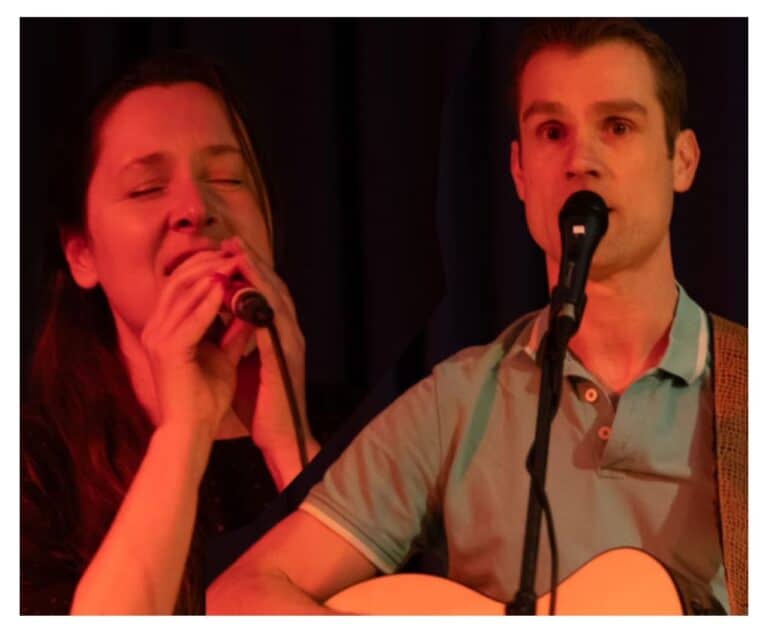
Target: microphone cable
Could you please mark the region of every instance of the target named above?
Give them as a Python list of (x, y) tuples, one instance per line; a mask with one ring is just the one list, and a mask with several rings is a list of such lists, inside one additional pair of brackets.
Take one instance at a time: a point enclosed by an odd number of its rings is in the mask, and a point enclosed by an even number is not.
[(556, 615), (557, 586), (558, 582), (559, 559), (552, 512), (545, 489), (536, 475), (532, 464), (534, 447), (532, 446), (527, 456), (526, 463), (526, 467), (531, 477), (531, 481), (535, 495), (544, 514), (546, 524), (550, 554), (550, 586), (549, 615)]
[(231, 301), (233, 312), (237, 317), (257, 327), (267, 327), (277, 359), (282, 381), (291, 413), (292, 422), (297, 442), (299, 456), (302, 470), (309, 464), (306, 446), (306, 439), (293, 384), (288, 368), (280, 337), (274, 321), (274, 311), (262, 294), (251, 288), (246, 288), (238, 291)]

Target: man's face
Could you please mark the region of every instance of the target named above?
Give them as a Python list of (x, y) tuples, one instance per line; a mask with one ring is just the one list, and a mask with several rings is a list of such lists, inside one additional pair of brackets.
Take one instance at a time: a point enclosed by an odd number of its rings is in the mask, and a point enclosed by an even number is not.
[(619, 271), (638, 268), (652, 259), (661, 258), (668, 245), (668, 229), (673, 203), (673, 192), (689, 188), (698, 160), (698, 148), (691, 130), (679, 135), (671, 159), (665, 138), (664, 114), (656, 93), (655, 77), (649, 60), (640, 48), (620, 41), (611, 41), (577, 52), (564, 47), (546, 48), (534, 55), (525, 66), (520, 80), (519, 107), (520, 142), (513, 142), (511, 167), (518, 194), (524, 202), (529, 229), (535, 241), (545, 252), (550, 270), (560, 261), (559, 211), (570, 194), (581, 189), (593, 190), (602, 196), (609, 209), (609, 228), (594, 257), (591, 278), (599, 279)]

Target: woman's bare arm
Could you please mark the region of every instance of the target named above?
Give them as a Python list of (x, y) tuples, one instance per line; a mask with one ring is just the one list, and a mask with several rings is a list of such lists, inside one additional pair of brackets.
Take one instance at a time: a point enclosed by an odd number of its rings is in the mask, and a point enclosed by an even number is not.
[(71, 614), (171, 614), (173, 610), (189, 549), (196, 512), (199, 485), (210, 453), (211, 441), (196, 434), (199, 429), (161, 425), (154, 433), (147, 452), (108, 532), (77, 586), (71, 608)]

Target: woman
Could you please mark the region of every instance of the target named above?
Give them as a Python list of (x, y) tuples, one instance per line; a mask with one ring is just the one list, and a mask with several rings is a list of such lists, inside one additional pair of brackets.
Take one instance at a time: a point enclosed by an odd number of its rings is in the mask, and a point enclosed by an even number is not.
[(222, 304), (234, 279), (242, 279), (260, 291), (272, 308), (299, 403), (310, 457), (319, 450), (306, 427), (304, 400), (304, 345), (289, 292), (273, 271), (270, 211), (265, 189), (245, 126), (222, 76), (214, 66), (189, 54), (177, 53), (143, 63), (112, 86), (94, 109), (78, 139), (77, 157), (61, 166), (71, 170), (54, 201), (63, 259), (55, 274), (51, 306), (35, 352), (22, 432), (22, 613), (197, 613), (203, 611), (202, 562), (206, 537), (243, 525), (257, 514), (262, 503), (294, 478), (301, 468), (289, 407), (269, 333), (239, 320), (221, 320)]

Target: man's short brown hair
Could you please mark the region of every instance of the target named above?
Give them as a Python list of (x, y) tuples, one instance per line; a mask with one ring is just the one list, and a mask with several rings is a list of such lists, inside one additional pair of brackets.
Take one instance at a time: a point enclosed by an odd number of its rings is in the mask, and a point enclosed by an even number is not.
[(514, 59), (513, 103), (515, 108), (515, 123), (517, 128), (520, 103), (519, 91), (521, 76), (526, 64), (535, 54), (543, 49), (555, 46), (564, 46), (579, 52), (597, 44), (615, 40), (623, 41), (636, 46), (645, 52), (653, 68), (656, 81), (657, 96), (664, 112), (665, 132), (669, 153), (673, 153), (675, 139), (682, 127), (687, 105), (685, 73), (679, 60), (670, 47), (658, 36), (633, 19), (601, 18), (581, 18), (577, 19), (560, 19), (536, 20), (524, 31)]

